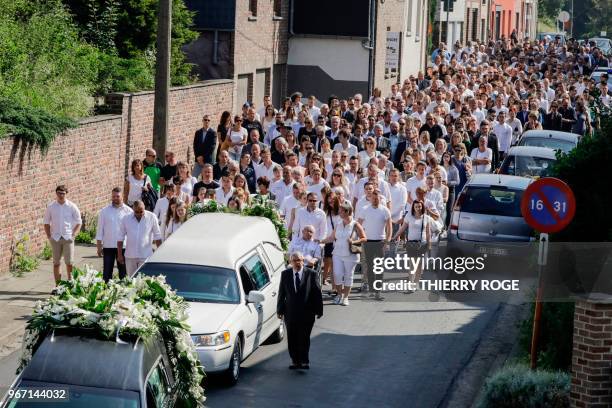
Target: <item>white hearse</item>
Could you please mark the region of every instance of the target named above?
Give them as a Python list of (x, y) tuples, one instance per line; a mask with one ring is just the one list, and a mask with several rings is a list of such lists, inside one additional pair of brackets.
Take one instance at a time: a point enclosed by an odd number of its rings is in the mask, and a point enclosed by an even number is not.
[(164, 275), (170, 286), (189, 303), (189, 323), (191, 327), (191, 336), (206, 372), (222, 372), (229, 383), (236, 384), (240, 371), (240, 363), (269, 338), (273, 341), (281, 341), (284, 336), (284, 323), (277, 318), (276, 310), (277, 296), (281, 273), (286, 266), (285, 258), (277, 232), (272, 223), (267, 218), (221, 213), (205, 213), (192, 217), (164, 243), (140, 268), (139, 272), (149, 276)]

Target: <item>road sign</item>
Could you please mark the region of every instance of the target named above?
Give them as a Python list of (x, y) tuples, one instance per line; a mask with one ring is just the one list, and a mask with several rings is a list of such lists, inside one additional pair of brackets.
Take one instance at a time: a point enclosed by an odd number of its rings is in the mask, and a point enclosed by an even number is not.
[(564, 23), (569, 21), (570, 20), (570, 16), (569, 12), (565, 11), (561, 11), (557, 17), (558, 21), (560, 21)]
[(559, 179), (546, 177), (538, 180), (529, 185), (523, 196), (521, 204), (521, 212), (524, 218), (529, 225), (536, 230), (543, 233), (553, 233), (561, 231), (570, 223), (574, 216), (576, 207), (574, 194), (568, 185)]

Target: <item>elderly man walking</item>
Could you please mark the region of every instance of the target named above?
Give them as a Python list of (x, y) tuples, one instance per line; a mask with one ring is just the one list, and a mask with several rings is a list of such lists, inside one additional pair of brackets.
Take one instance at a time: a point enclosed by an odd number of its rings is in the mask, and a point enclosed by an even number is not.
[(288, 369), (309, 369), (309, 358), (310, 336), (315, 319), (322, 317), (323, 313), (322, 295), (316, 272), (304, 266), (304, 257), (301, 252), (297, 251), (290, 256), (291, 267), (282, 272), (277, 305), (277, 314), (279, 318), (284, 320), (287, 330), (288, 350), (292, 362)]
[[(152, 212), (146, 211), (143, 201), (137, 200), (133, 206), (133, 213), (122, 218), (120, 228), (117, 244), (117, 261), (122, 264), (126, 264), (126, 272), (128, 277), (132, 277), (136, 271), (153, 252), (153, 242), (158, 248), (161, 244), (161, 234), (157, 218)], [(123, 253), (123, 241), (125, 237), (126, 244), (125, 255)]]

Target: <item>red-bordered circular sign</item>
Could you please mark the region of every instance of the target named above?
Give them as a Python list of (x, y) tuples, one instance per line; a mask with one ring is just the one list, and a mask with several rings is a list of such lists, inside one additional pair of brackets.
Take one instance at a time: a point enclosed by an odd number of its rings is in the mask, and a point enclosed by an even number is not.
[(529, 185), (525, 191), (521, 203), (521, 212), (528, 225), (540, 232), (547, 233), (554, 233), (563, 230), (572, 220), (575, 214), (576, 206), (575, 198), (573, 193), (569, 186), (564, 182), (555, 178), (546, 177), (537, 180)]

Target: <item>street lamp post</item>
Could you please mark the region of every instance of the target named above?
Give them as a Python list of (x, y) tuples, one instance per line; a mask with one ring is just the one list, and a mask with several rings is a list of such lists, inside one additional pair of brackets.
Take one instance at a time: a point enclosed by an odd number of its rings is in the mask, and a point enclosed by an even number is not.
[(153, 135), (153, 147), (156, 151), (159, 158), (164, 158), (167, 146), (167, 137), (169, 126), (169, 114), (168, 110), (169, 106), (170, 70), (171, 48), (171, 31), (172, 9), (172, 0), (159, 0), (158, 24), (157, 33), (157, 45), (155, 83), (154, 114)]

